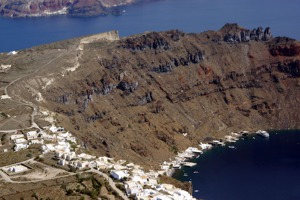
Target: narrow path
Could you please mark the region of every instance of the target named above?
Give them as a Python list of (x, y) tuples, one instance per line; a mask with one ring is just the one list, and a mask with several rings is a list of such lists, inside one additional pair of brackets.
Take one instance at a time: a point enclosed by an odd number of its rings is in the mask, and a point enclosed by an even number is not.
[[(76, 175), (77, 173), (70, 173), (66, 175), (54, 177), (45, 178), (40, 180), (21, 181), (15, 181), (10, 178), (7, 174), (2, 171), (4, 167), (0, 167), (0, 178), (1, 176), (3, 180), (10, 183), (24, 184), (25, 183), (33, 183), (40, 182), (48, 180), (52, 180)], [(112, 178), (111, 178), (106, 174), (93, 168), (89, 170), (84, 172), (79, 172), (79, 173), (80, 174), (88, 172), (91, 172), (99, 175), (105, 178), (108, 182), (112, 189), (116, 191), (121, 198), (125, 200), (129, 200), (129, 199), (120, 189), (116, 187), (115, 183)], [(37, 162), (37, 161), (34, 160), (34, 158), (33, 158), (13, 164), (11, 165), (15, 165), (22, 164), (28, 162)], [(46, 167), (47, 165), (43, 163), (38, 162), (38, 164), (39, 163), (45, 166)], [(16, 178), (16, 177), (17, 176), (13, 177)]]
[[(19, 104), (25, 105), (31, 107), (33, 111), (32, 112), (30, 116), (31, 122), (31, 126), (26, 128), (38, 128), (39, 130), (39, 126), (35, 123), (35, 116), (37, 113), (37, 106), (30, 102), (28, 102), (23, 99), (23, 101), (16, 99), (14, 99), (10, 96), (8, 91), (9, 87), (18, 81), (36, 73), (46, 67), (54, 61), (58, 59), (69, 52), (71, 52), (77, 48), (75, 45), (71, 50), (65, 50), (65, 52), (61, 53), (57, 56), (49, 61), (45, 64), (33, 72), (22, 77), (16, 79), (9, 83), (4, 89), (4, 94), (10, 97), (10, 101), (12, 101)], [(17, 130), (22, 130), (20, 129), (16, 129), (14, 130), (0, 130), (0, 132), (13, 132)]]
[[(7, 182), (20, 184), (29, 183), (33, 183), (40, 182), (48, 180), (50, 180), (72, 176), (76, 175), (76, 173), (68, 173), (70, 174), (55, 177), (51, 177), (38, 180), (22, 181), (15, 181), (10, 178), (6, 173), (2, 171), (5, 166), (0, 168), (0, 176)], [(22, 164), (28, 162), (32, 162), (41, 164), (45, 166), (45, 167), (47, 166), (46, 164), (35, 161), (34, 158), (32, 158), (30, 159), (13, 164), (11, 165), (17, 165)], [(12, 178), (16, 178), (21, 176), (15, 176)], [(79, 173), (83, 173), (85, 172), (81, 172)], [(11, 166), (10, 164), (9, 166)]]
[(95, 169), (91, 169), (87, 171), (92, 172), (98, 174), (103, 177), (107, 180), (108, 180), (109, 184), (112, 188), (113, 189), (117, 192), (119, 196), (123, 198), (125, 200), (129, 200), (129, 199), (121, 190), (116, 187), (115, 183), (112, 178), (111, 178), (106, 174)]

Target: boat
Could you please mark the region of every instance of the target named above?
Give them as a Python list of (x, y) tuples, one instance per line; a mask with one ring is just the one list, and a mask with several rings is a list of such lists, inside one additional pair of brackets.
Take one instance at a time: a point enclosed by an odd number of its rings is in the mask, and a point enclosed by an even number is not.
[(200, 173), (197, 171), (192, 172), (195, 174)]
[(255, 133), (258, 134), (260, 136), (264, 137), (265, 138), (269, 138), (269, 133), (267, 131), (259, 130)]
[(228, 146), (228, 148), (235, 149), (235, 146)]
[(194, 190), (195, 193), (196, 191), (196, 193), (200, 191), (198, 190)]
[(188, 176), (187, 172), (186, 174), (185, 172), (183, 176)]
[(189, 162), (182, 162), (183, 165), (188, 167), (192, 167), (196, 165), (197, 165), (197, 163)]
[(200, 146), (202, 150), (204, 150), (212, 148), (212, 145), (207, 143), (202, 143), (202, 142), (198, 145)]
[(225, 146), (225, 143), (219, 140), (214, 140), (210, 142), (210, 144), (216, 146), (217, 145), (221, 146)]

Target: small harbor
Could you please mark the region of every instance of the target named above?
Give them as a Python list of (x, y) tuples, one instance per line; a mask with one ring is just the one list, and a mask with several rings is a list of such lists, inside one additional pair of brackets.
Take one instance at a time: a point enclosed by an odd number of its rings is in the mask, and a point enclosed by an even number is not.
[[(193, 184), (193, 197), (203, 199), (227, 199), (236, 200), (240, 199), (241, 192), (246, 200), (257, 199), (284, 199), (300, 199), (300, 194), (297, 185), (297, 180), (289, 177), (300, 177), (300, 171), (298, 167), (300, 162), (300, 131), (275, 131), (267, 132), (269, 137), (262, 136), (260, 131), (247, 133), (247, 136), (239, 133), (241, 135), (228, 134), (239, 139), (233, 142), (231, 137), (226, 137), (229, 141), (224, 138), (225, 146), (218, 144), (204, 150), (197, 159), (192, 159), (191, 162), (198, 164), (192, 167), (183, 166), (174, 172), (173, 177), (182, 181), (191, 181)], [(231, 192), (233, 187), (236, 192)], [(201, 146), (205, 147), (206, 145), (200, 144)], [(265, 188), (262, 192), (261, 188)]]

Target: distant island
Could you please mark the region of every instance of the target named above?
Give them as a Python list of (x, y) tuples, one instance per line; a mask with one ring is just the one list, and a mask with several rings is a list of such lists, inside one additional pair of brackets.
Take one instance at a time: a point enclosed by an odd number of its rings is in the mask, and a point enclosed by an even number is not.
[(0, 0), (0, 15), (7, 17), (36, 17), (56, 15), (82, 16), (95, 16), (109, 14), (121, 14), (122, 10), (120, 12), (120, 6), (127, 5), (136, 2), (136, 0)]

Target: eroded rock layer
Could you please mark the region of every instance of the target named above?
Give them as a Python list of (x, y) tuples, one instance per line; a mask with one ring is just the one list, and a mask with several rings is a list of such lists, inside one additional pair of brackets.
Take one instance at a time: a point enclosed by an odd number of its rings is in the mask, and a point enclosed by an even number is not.
[[(233, 131), (247, 130), (299, 128), (300, 124), (300, 46), (299, 42), (288, 38), (278, 37), (273, 38), (270, 29), (259, 28), (252, 32), (233, 24), (228, 24), (216, 32), (211, 31), (198, 34), (190, 34), (175, 30), (163, 32), (152, 32), (112, 41), (94, 41), (90, 43), (80, 44), (80, 40), (72, 43), (64, 53), (59, 54), (60, 58), (27, 79), (22, 80), (12, 86), (10, 93), (59, 113), (60, 124), (76, 134), (90, 151), (130, 160), (144, 164), (156, 164), (161, 161), (166, 160), (176, 152), (201, 141), (220, 137)], [(40, 47), (40, 51), (51, 48), (56, 49), (59, 43)], [(74, 65), (77, 67), (71, 70), (65, 69)], [(250, 33), (249, 38), (242, 35)]]

